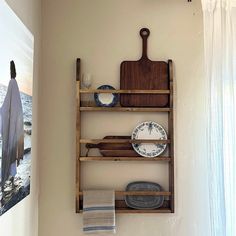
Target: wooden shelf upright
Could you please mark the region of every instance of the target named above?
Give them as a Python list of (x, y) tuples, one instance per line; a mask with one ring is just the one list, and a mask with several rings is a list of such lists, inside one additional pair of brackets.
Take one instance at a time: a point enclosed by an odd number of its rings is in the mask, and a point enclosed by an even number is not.
[[(110, 90), (109, 93), (126, 94), (167, 94), (169, 97), (169, 106), (161, 108), (157, 107), (119, 107), (121, 106), (112, 107), (81, 106), (81, 94), (105, 93), (109, 92), (106, 90), (87, 89), (85, 90), (80, 88), (80, 60), (78, 57), (76, 65), (76, 107), (77, 105), (76, 113), (77, 117), (76, 118), (76, 213), (82, 213), (83, 195), (82, 190), (80, 186), (81, 176), (80, 177), (81, 162), (86, 162), (109, 161), (118, 162), (122, 161), (127, 162), (137, 162), (141, 163), (145, 162), (153, 162), (154, 164), (165, 163), (169, 166), (168, 170), (169, 174), (169, 187), (168, 191), (157, 192), (155, 191), (115, 191), (115, 196), (120, 198), (115, 201), (116, 213), (174, 213), (175, 208), (174, 187), (174, 118), (173, 75), (173, 70), (172, 61), (168, 59), (169, 77), (169, 90)], [(120, 139), (114, 140), (108, 139), (104, 141), (103, 139), (85, 139), (81, 138), (81, 112), (164, 112), (168, 114), (168, 140), (138, 140)], [(133, 143), (150, 142), (155, 143), (166, 143), (168, 146), (168, 156), (160, 156), (153, 158), (147, 158), (139, 156), (135, 157), (124, 157), (116, 156), (118, 157), (86, 156), (81, 154), (81, 145), (89, 143), (90, 144), (95, 144), (105, 142), (105, 143), (124, 142)], [(157, 209), (147, 209), (137, 210), (127, 207), (124, 200), (119, 200), (126, 195), (157, 196), (165, 196), (165, 200), (163, 206)]]

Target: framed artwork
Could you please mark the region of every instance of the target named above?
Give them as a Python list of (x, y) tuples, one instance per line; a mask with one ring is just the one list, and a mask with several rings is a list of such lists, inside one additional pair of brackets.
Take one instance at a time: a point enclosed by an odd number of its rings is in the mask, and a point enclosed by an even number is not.
[(30, 194), (31, 159), (32, 116), (32, 95), (33, 73), (33, 65), (34, 39), (31, 33), (11, 9), (4, 0), (0, 0), (0, 76), (0, 216), (14, 206), (20, 201)]

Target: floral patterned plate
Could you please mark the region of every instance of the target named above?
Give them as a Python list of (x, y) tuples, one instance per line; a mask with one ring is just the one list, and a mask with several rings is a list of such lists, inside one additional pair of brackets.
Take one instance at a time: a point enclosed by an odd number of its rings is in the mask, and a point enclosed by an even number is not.
[[(131, 138), (134, 139), (148, 139), (163, 140), (167, 140), (167, 134), (163, 127), (155, 122), (151, 121), (146, 121), (141, 123), (133, 130)], [(132, 145), (135, 151), (142, 156), (151, 158), (154, 157), (158, 156), (162, 153), (163, 153), (166, 148), (167, 144), (163, 144), (143, 143), (139, 144), (133, 143)]]

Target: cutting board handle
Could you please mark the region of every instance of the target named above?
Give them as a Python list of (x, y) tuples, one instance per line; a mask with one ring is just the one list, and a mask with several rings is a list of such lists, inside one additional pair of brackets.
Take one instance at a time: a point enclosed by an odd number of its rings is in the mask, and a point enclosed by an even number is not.
[(147, 52), (147, 40), (150, 34), (150, 30), (147, 28), (142, 28), (140, 31), (140, 35), (142, 38), (143, 43), (142, 54), (142, 58), (140, 59), (148, 59)]

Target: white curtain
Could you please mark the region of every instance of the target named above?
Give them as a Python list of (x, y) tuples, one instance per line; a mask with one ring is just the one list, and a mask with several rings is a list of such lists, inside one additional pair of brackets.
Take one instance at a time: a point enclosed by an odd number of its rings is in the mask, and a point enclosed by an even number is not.
[(236, 0), (202, 0), (202, 4), (204, 19), (205, 64), (207, 87), (209, 98), (207, 102), (208, 126), (208, 147), (207, 157), (209, 166), (208, 170), (208, 174), (209, 191), (208, 196), (210, 208), (211, 230), (211, 236), (236, 236)]

